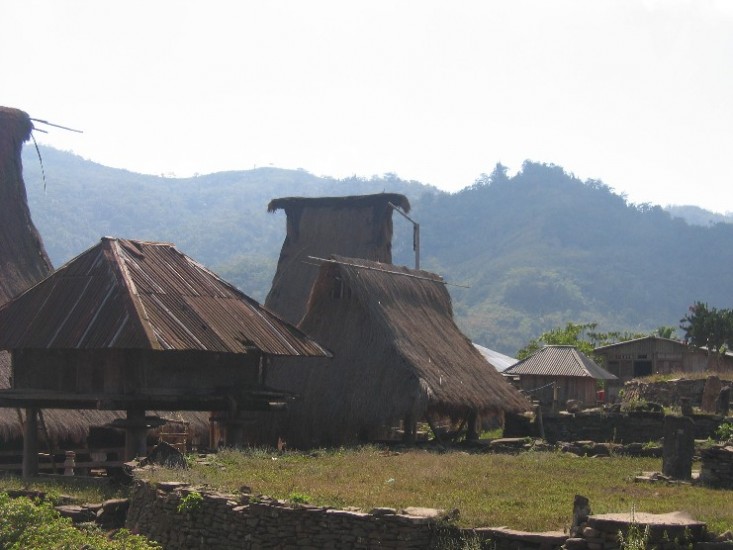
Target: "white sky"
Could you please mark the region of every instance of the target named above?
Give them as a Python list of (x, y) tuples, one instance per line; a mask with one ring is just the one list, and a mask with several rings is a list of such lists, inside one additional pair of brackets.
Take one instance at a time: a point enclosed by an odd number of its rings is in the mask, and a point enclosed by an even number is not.
[(733, 211), (733, 3), (728, 0), (627, 0), (369, 1), (272, 0), (244, 1), (133, 0), (115, 1), (3, 0), (0, 7), (2, 67), (0, 104), (20, 108), (35, 117), (85, 130), (81, 135), (56, 130), (39, 141), (107, 165), (145, 173), (187, 175), (271, 165), (338, 177), (392, 173), (455, 192), (501, 162), (516, 172), (525, 159), (558, 164), (579, 177), (600, 179), (635, 203), (695, 204), (717, 212)]

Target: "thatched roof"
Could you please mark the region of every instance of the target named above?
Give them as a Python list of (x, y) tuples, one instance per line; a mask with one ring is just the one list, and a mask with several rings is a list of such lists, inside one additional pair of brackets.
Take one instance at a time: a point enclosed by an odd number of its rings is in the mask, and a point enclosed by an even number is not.
[(274, 199), (269, 203), (268, 212), (283, 209), (287, 216), (287, 233), (283, 244), (277, 269), (265, 306), (289, 322), (297, 324), (305, 312), (309, 294), (319, 269), (308, 260), (308, 256), (327, 258), (332, 254), (361, 258), (384, 263), (392, 263), (391, 243), (393, 228), (391, 203), (408, 213), (410, 208), (409, 201), (404, 195), (392, 193), (381, 193), (372, 195), (336, 197), (306, 198), (292, 197)]
[(334, 358), (314, 368), (296, 370), (296, 366), (279, 365), (271, 370), (271, 376), (278, 376), (277, 385), (291, 380), (291, 389), (300, 392), (300, 400), (294, 404), (286, 437), (299, 445), (343, 443), (352, 440), (357, 432), (400, 420), (410, 413), (416, 420), (431, 414), (464, 417), (471, 411), (524, 411), (529, 404), (497, 371), (488, 364), (454, 322), (451, 301), (442, 279), (433, 273), (358, 259), (333, 256), (333, 261), (322, 265), (300, 328), (332, 349)]
[(52, 266), (44, 247), (40, 236), (31, 219), (22, 172), (21, 152), (23, 143), (29, 139), (32, 126), (29, 116), (24, 111), (0, 106), (0, 304), (4, 303), (40, 280), (52, 271)]
[(512, 375), (528, 375), (548, 377), (576, 377), (600, 380), (614, 380), (618, 378), (601, 367), (581, 351), (571, 345), (549, 345), (542, 348), (530, 356), (506, 369), (503, 374)]
[(0, 349), (44, 348), (97, 350), (102, 349), (128, 349), (196, 351), (297, 356), (327, 356), (328, 352), (293, 326), (279, 319), (243, 293), (167, 243), (154, 243), (105, 237), (96, 245), (69, 262), (43, 281), (0, 309)]

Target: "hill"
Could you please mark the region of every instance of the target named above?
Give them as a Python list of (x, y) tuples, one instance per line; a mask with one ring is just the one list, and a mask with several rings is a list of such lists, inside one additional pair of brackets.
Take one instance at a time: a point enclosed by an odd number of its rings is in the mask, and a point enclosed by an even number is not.
[[(422, 267), (442, 274), (449, 281), (471, 287), (450, 286), (458, 324), (477, 342), (510, 355), (541, 332), (569, 321), (599, 323), (601, 329), (650, 331), (661, 325), (676, 326), (692, 302), (700, 299), (718, 307), (730, 307), (733, 283), (727, 272), (733, 263), (733, 224), (693, 226), (656, 206), (629, 204), (600, 181), (581, 181), (556, 166), (526, 162), (519, 173), (509, 179), (501, 166), (454, 195), (390, 174), (369, 179), (352, 178), (340, 180), (315, 176), (304, 171), (269, 168), (211, 174), (185, 179), (163, 178), (107, 168), (68, 153), (42, 147), (47, 182), (45, 191), (34, 149), (24, 149), (24, 171), (31, 211), (55, 267), (94, 244), (103, 235), (174, 242), (181, 250), (205, 264), (260, 301), (269, 288), (285, 231), (284, 215), (265, 212), (271, 197), (343, 195), (389, 191), (407, 194), (413, 206), (412, 216), (421, 223)], [(405, 220), (395, 216), (394, 262), (412, 265), (411, 228)]]

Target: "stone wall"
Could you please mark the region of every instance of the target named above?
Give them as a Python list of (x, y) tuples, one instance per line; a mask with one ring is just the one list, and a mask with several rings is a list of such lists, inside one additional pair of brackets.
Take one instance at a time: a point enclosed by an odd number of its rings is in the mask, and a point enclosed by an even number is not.
[[(630, 443), (634, 442), (643, 443), (660, 440), (664, 434), (664, 414), (653, 412), (636, 412), (620, 413), (593, 410), (574, 413), (544, 414), (542, 421), (546, 440), (552, 443), (560, 441), (584, 441)], [(692, 418), (695, 439), (705, 439), (715, 436), (716, 429), (724, 422), (733, 422), (733, 419), (714, 415), (694, 414)], [(511, 433), (513, 437), (528, 436), (540, 436), (537, 421), (523, 425), (515, 422), (513, 426), (522, 428), (529, 433)]]
[[(246, 492), (236, 495), (194, 489), (185, 483), (174, 482), (151, 484), (139, 480), (133, 488), (126, 524), (127, 529), (161, 543), (167, 549), (248, 549), (289, 548), (313, 549), (344, 548), (365, 549), (372, 548), (417, 549), (461, 547), (466, 541), (482, 542), (500, 550), (518, 549), (559, 550), (568, 536), (562, 533), (527, 533), (503, 528), (459, 529), (450, 523), (451, 516), (431, 509), (409, 508), (402, 511), (386, 508), (376, 509), (368, 513), (354, 510), (338, 510), (306, 505), (294, 505), (265, 497), (256, 497)], [(187, 497), (195, 492), (201, 499)]]
[[(684, 379), (654, 382), (647, 382), (637, 379), (629, 381), (624, 384), (624, 391), (623, 400), (627, 402), (640, 400), (657, 403), (669, 407), (676, 407), (681, 405), (681, 399), (686, 398), (692, 406), (700, 407), (702, 403), (703, 393), (707, 379), (702, 378), (698, 379)], [(721, 380), (721, 387), (733, 387), (732, 381)]]
[(700, 482), (708, 486), (718, 488), (733, 489), (733, 446), (716, 446), (703, 451), (701, 455), (701, 461)]

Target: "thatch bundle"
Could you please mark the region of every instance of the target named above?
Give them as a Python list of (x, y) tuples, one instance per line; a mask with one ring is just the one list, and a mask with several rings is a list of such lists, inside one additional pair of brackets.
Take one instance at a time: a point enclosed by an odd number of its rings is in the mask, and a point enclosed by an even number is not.
[(283, 208), (287, 216), (287, 231), (273, 283), (265, 302), (266, 307), (290, 323), (297, 324), (305, 312), (308, 297), (319, 270), (308, 260), (308, 256), (326, 258), (333, 254), (362, 258), (385, 263), (391, 263), (392, 215), (391, 203), (409, 213), (410, 203), (404, 195), (392, 193), (381, 193), (372, 195), (336, 197), (308, 198), (289, 197), (272, 200), (268, 206), (269, 213)]
[(4, 303), (42, 279), (52, 271), (52, 266), (44, 248), (41, 238), (31, 219), (22, 172), (21, 152), (23, 143), (29, 139), (32, 126), (29, 116), (24, 111), (0, 106), (0, 298), (0, 303)]
[(472, 413), (519, 411), (527, 409), (527, 401), (489, 365), (454, 323), (451, 300), (441, 278), (432, 273), (357, 259), (334, 256), (332, 261), (322, 265), (310, 297), (307, 311), (299, 327), (333, 351), (333, 359), (299, 364), (279, 362), (271, 371), (271, 384), (298, 392), (300, 398), (291, 408), (282, 431), (289, 442), (297, 446), (349, 443), (357, 439), (358, 434), (366, 434), (407, 417), (418, 420), (430, 415), (460, 418)]

